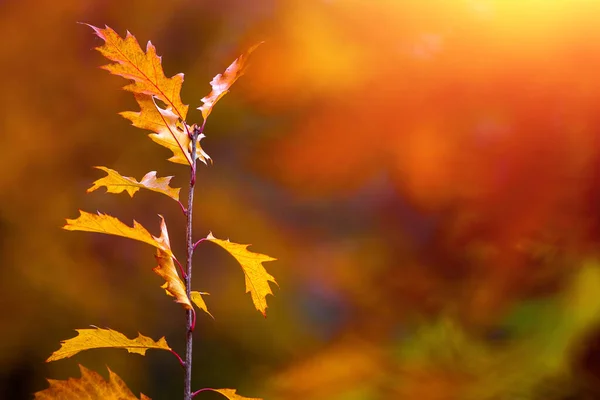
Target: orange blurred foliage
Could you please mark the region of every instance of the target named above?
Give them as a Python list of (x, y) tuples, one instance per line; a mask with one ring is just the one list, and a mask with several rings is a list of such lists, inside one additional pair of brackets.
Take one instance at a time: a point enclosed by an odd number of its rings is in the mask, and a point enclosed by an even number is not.
[[(173, 187), (185, 186), (181, 170), (165, 161), (167, 154), (115, 113), (137, 107), (121, 89), (122, 81), (94, 68), (104, 62), (92, 49), (102, 44), (74, 21), (111, 25), (122, 36), (128, 28), (143, 43), (152, 38), (168, 77), (186, 71), (182, 97), (198, 121), (200, 97), (210, 92), (210, 79), (250, 44), (266, 41), (254, 52), (245, 76), (212, 113), (203, 145), (216, 164), (200, 171), (196, 234), (201, 238), (209, 232), (263, 249), (279, 259), (273, 271), (281, 287), (269, 301), (269, 319), (258, 318), (247, 298), (238, 265), (224, 253), (199, 246), (197, 288), (212, 293), (206, 300), (216, 322), (199, 321), (200, 353), (217, 364), (197, 367), (198, 377), (229, 387), (252, 387), (278, 398), (445, 398), (467, 392), (474, 380), (485, 382), (480, 388), (512, 386), (500, 378), (510, 372), (539, 381), (554, 363), (545, 358), (526, 371), (529, 361), (557, 345), (552, 335), (572, 322), (553, 307), (544, 326), (538, 308), (518, 320), (516, 331), (531, 322), (544, 332), (513, 349), (500, 339), (487, 340), (513, 307), (559, 295), (586, 261), (597, 257), (600, 234), (600, 163), (597, 108), (600, 103), (600, 28), (596, 21), (600, 3), (586, 0), (497, 0), (417, 1), (310, 0), (194, 2), (182, 0), (125, 2), (27, 1), (2, 3), (0, 17), (3, 40), (0, 153), (0, 236), (4, 306), (0, 367), (8, 386), (15, 388), (21, 364), (34, 369), (36, 382), (28, 374), (22, 381), (43, 389), (43, 376), (74, 375), (58, 364), (50, 374), (37, 368), (73, 327), (100, 323), (133, 335), (137, 329), (156, 337), (166, 335), (174, 348), (180, 346), (179, 309), (159, 291), (160, 280), (150, 271), (157, 265), (147, 247), (119, 240), (67, 234), (58, 229), (77, 207), (106, 212), (150, 226), (159, 212), (167, 219), (174, 254), (183, 254), (181, 212), (171, 201), (148, 194), (106, 196), (83, 193), (98, 176), (91, 165), (111, 165), (127, 176), (142, 176), (152, 169), (174, 177)], [(400, 341), (444, 314), (465, 330), (456, 362), (469, 365), (468, 345), (485, 342), (495, 349), (480, 358), (505, 364), (482, 378), (467, 368), (456, 371), (433, 360), (424, 366), (393, 354)], [(134, 392), (167, 398), (181, 381), (177, 371), (160, 381), (151, 377), (167, 368), (150, 357), (142, 362), (110, 356), (88, 359), (110, 364)], [(593, 331), (571, 364), (559, 364), (585, 383), (567, 380), (566, 388), (594, 387), (599, 364)], [(586, 291), (588, 312), (600, 299), (594, 288)], [(508, 341), (519, 335), (509, 330)]]

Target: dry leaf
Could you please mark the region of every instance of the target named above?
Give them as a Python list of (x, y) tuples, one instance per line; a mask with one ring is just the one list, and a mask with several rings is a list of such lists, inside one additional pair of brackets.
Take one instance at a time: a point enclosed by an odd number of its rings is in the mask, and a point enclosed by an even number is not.
[(161, 215), (161, 236), (157, 238), (153, 236), (140, 224), (134, 220), (133, 227), (130, 227), (114, 217), (102, 213), (94, 214), (85, 212), (80, 210), (80, 216), (75, 219), (67, 219), (66, 224), (63, 229), (74, 231), (81, 231), (94, 232), (114, 235), (129, 238), (147, 243), (165, 252), (170, 256), (173, 256), (170, 246), (166, 225)]
[[(140, 107), (140, 112), (129, 111), (119, 113), (124, 117), (130, 120), (134, 126), (155, 132), (149, 135), (152, 140), (162, 146), (172, 151), (174, 155), (168, 160), (172, 162), (182, 164), (191, 164), (190, 152), (191, 150), (191, 141), (187, 133), (182, 130), (178, 125), (178, 116), (169, 110), (165, 110), (158, 106), (150, 95), (134, 93), (134, 96)], [(202, 150), (199, 141), (206, 136), (200, 134), (196, 146), (196, 159), (201, 160), (204, 164), (210, 157)]]
[(191, 291), (190, 295), (191, 299), (197, 307), (204, 311), (214, 319), (214, 318), (210, 312), (208, 311), (207, 306), (203, 298), (202, 299), (202, 295), (208, 295), (208, 293), (195, 291)]
[(203, 105), (197, 108), (202, 111), (202, 114), (205, 121), (207, 119), (217, 101), (227, 93), (229, 89), (238, 78), (243, 75), (247, 61), (250, 55), (262, 42), (253, 46), (240, 56), (225, 70), (223, 74), (217, 74), (210, 82), (212, 89), (209, 95), (201, 99)]
[(155, 256), (159, 264), (158, 266), (153, 269), (155, 273), (163, 278), (166, 282), (162, 287), (168, 295), (175, 297), (175, 301), (181, 304), (186, 309), (191, 309), (192, 305), (187, 295), (185, 286), (178, 273), (171, 256), (158, 248)]
[(140, 399), (134, 396), (119, 376), (107, 368), (109, 372), (109, 380), (107, 381), (98, 373), (79, 365), (81, 373), (81, 379), (71, 378), (65, 381), (49, 379), (50, 387), (42, 391), (35, 393), (35, 400), (137, 400), (151, 400), (150, 398), (142, 394)]
[(68, 358), (84, 350), (102, 348), (120, 348), (125, 349), (129, 352), (144, 355), (148, 349), (160, 349), (170, 351), (171, 349), (168, 345), (164, 337), (156, 341), (149, 338), (138, 333), (138, 337), (134, 339), (129, 339), (123, 334), (117, 331), (111, 329), (94, 328), (90, 329), (76, 329), (78, 336), (62, 341), (60, 349), (54, 352), (46, 361), (47, 362)]
[(250, 398), (241, 396), (237, 394), (235, 389), (211, 389), (212, 391), (217, 392), (221, 394), (230, 400), (263, 400), (259, 398)]
[(191, 302), (186, 293), (185, 286), (178, 273), (171, 256), (160, 250), (157, 250), (157, 254), (155, 256), (159, 264), (158, 266), (153, 269), (154, 272), (165, 280), (165, 284), (161, 286), (169, 296), (175, 297), (175, 301), (181, 304), (186, 309), (191, 309), (192, 307), (191, 301), (193, 301), (196, 306), (214, 318), (208, 310), (203, 298), (202, 299), (202, 294), (208, 294), (195, 291), (190, 292)]
[(178, 201), (180, 189), (170, 187), (169, 184), (172, 176), (157, 178), (155, 171), (148, 172), (139, 182), (134, 178), (121, 176), (117, 171), (105, 167), (99, 166), (97, 168), (107, 173), (108, 175), (95, 181), (92, 187), (87, 190), (88, 194), (105, 185), (108, 193), (119, 193), (126, 191), (132, 197), (140, 188), (144, 188), (153, 191), (164, 194)]
[(248, 245), (239, 244), (215, 238), (210, 232), (206, 239), (217, 244), (229, 252), (240, 264), (245, 275), (246, 293), (250, 292), (254, 304), (257, 310), (261, 312), (266, 318), (266, 311), (267, 307), (266, 296), (269, 294), (273, 294), (269, 285), (269, 281), (277, 284), (273, 276), (267, 273), (261, 262), (277, 260), (276, 259), (266, 255), (258, 253), (254, 253), (247, 250)]
[(161, 57), (156, 55), (156, 49), (149, 40), (147, 44), (145, 54), (136, 39), (131, 33), (127, 32), (125, 39), (121, 38), (116, 32), (107, 26), (103, 29), (89, 25), (102, 40), (106, 43), (96, 49), (109, 60), (116, 62), (102, 67), (113, 74), (132, 80), (132, 83), (123, 88), (129, 91), (154, 96), (166, 104), (168, 109), (183, 121), (187, 114), (188, 106), (182, 103), (180, 96), (184, 75), (180, 73), (170, 78), (165, 77), (161, 63)]

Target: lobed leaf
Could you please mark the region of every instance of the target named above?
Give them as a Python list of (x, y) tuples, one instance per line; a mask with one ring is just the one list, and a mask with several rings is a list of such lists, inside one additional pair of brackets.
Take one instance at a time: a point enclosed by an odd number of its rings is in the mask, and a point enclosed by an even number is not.
[(61, 341), (61, 347), (50, 356), (46, 361), (47, 362), (68, 358), (82, 351), (91, 349), (104, 348), (118, 348), (125, 349), (129, 352), (144, 355), (148, 349), (158, 349), (171, 351), (164, 337), (156, 341), (149, 338), (138, 333), (138, 337), (134, 339), (129, 339), (123, 334), (117, 331), (110, 329), (95, 328), (91, 329), (77, 329), (78, 335), (74, 338)]
[(236, 390), (234, 389), (209, 389), (213, 391), (221, 394), (230, 400), (263, 400), (259, 398), (252, 398), (244, 397), (240, 395), (236, 394)]
[(217, 74), (210, 82), (212, 89), (209, 95), (201, 99), (203, 105), (197, 108), (202, 111), (203, 120), (207, 119), (217, 101), (221, 99), (229, 90), (229, 89), (238, 78), (242, 76), (245, 70), (247, 61), (250, 55), (262, 42), (256, 44), (248, 49), (245, 53), (241, 55), (221, 74)]
[(156, 49), (149, 40), (147, 44), (145, 53), (141, 48), (135, 37), (128, 31), (124, 40), (114, 30), (107, 26), (103, 29), (88, 24), (106, 44), (95, 49), (110, 60), (116, 62), (102, 67), (112, 73), (134, 81), (123, 88), (132, 92), (154, 96), (166, 104), (169, 110), (173, 113), (184, 122), (189, 107), (182, 103), (180, 96), (184, 75), (180, 73), (168, 79), (164, 74), (161, 62), (161, 57), (157, 55)]
[(152, 400), (143, 394), (139, 399), (133, 394), (119, 376), (107, 368), (109, 372), (109, 380), (107, 381), (98, 373), (79, 365), (81, 373), (81, 379), (71, 378), (65, 381), (49, 379), (49, 388), (35, 393), (35, 400), (77, 400), (86, 399), (95, 400), (100, 399), (107, 400)]
[(159, 265), (152, 270), (166, 281), (162, 287), (168, 295), (175, 297), (175, 301), (180, 304), (186, 309), (191, 309), (192, 305), (187, 295), (185, 286), (178, 274), (172, 258), (169, 254), (157, 248), (157, 253), (155, 256), (159, 264)]
[(208, 293), (195, 291), (191, 291), (190, 296), (192, 301), (197, 307), (205, 312), (214, 319), (214, 318), (210, 312), (208, 311), (207, 306), (202, 296), (203, 295), (208, 295)]
[[(190, 156), (191, 148), (191, 140), (186, 132), (183, 131), (178, 125), (178, 116), (169, 110), (160, 108), (155, 102), (152, 96), (144, 94), (136, 94), (134, 96), (140, 108), (139, 112), (128, 111), (119, 113), (124, 117), (130, 120), (134, 126), (154, 132), (149, 135), (152, 140), (162, 146), (172, 151), (174, 155), (168, 160), (175, 163), (191, 165), (192, 161)], [(196, 146), (196, 158), (206, 164), (207, 160), (211, 158), (202, 150), (199, 141), (206, 136), (200, 134)]]
[(97, 166), (96, 168), (106, 172), (107, 176), (99, 179), (94, 182), (92, 187), (87, 190), (87, 193), (92, 192), (103, 186), (107, 188), (107, 193), (119, 193), (126, 191), (132, 197), (140, 188), (144, 188), (153, 191), (164, 194), (178, 202), (180, 189), (170, 187), (169, 184), (172, 176), (157, 178), (155, 171), (148, 172), (139, 182), (134, 178), (121, 176), (117, 171), (101, 166)]
[(244, 245), (230, 242), (229, 240), (223, 240), (215, 238), (210, 232), (206, 239), (219, 245), (231, 254), (238, 262), (241, 266), (245, 276), (246, 292), (250, 292), (254, 304), (257, 310), (261, 312), (266, 318), (266, 311), (267, 307), (266, 296), (269, 294), (273, 294), (269, 285), (269, 282), (277, 283), (274, 278), (265, 269), (261, 262), (273, 261), (277, 259), (263, 254), (250, 252), (247, 248), (250, 245)]
[(96, 214), (88, 213), (80, 210), (80, 216), (75, 219), (67, 219), (66, 224), (63, 229), (74, 231), (82, 231), (102, 233), (124, 237), (144, 242), (149, 244), (163, 251), (173, 258), (174, 256), (171, 250), (166, 225), (162, 216), (160, 216), (161, 220), (161, 236), (157, 238), (153, 236), (140, 224), (134, 220), (131, 228), (116, 218), (109, 215), (100, 213)]

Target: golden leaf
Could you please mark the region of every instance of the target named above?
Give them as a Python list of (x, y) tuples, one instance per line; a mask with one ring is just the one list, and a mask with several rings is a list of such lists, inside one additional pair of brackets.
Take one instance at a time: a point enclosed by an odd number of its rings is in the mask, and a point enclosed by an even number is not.
[(110, 329), (95, 328), (91, 329), (76, 329), (78, 336), (67, 340), (61, 341), (61, 347), (50, 356), (46, 361), (47, 362), (68, 358), (82, 351), (91, 349), (104, 348), (118, 348), (125, 349), (129, 352), (144, 355), (148, 349), (160, 349), (170, 351), (171, 349), (168, 345), (164, 337), (156, 341), (149, 338), (138, 333), (138, 337), (134, 339), (129, 339), (123, 334), (117, 331)]
[(104, 185), (107, 189), (107, 193), (119, 193), (126, 191), (132, 197), (140, 188), (144, 188), (153, 191), (164, 194), (175, 200), (179, 201), (179, 188), (173, 188), (169, 186), (172, 176), (157, 178), (155, 171), (148, 172), (139, 182), (134, 178), (121, 176), (117, 171), (101, 166), (96, 167), (97, 168), (107, 173), (108, 175), (95, 181), (92, 187), (87, 190), (87, 193), (93, 192)]
[(257, 310), (261, 312), (266, 317), (267, 302), (266, 301), (266, 295), (273, 294), (269, 285), (269, 281), (277, 284), (273, 276), (267, 273), (261, 262), (277, 260), (276, 259), (266, 255), (258, 253), (254, 253), (247, 250), (248, 245), (239, 244), (215, 238), (210, 232), (206, 239), (219, 245), (227, 251), (238, 261), (241, 266), (245, 276), (246, 292), (250, 292), (254, 304)]
[(245, 53), (240, 56), (221, 74), (217, 74), (210, 82), (212, 89), (209, 95), (201, 99), (203, 105), (197, 108), (202, 111), (202, 114), (205, 121), (207, 119), (217, 101), (227, 93), (229, 89), (238, 78), (243, 75), (245, 70), (247, 61), (250, 55), (262, 42), (249, 48)]
[(192, 305), (186, 293), (185, 285), (179, 276), (171, 256), (158, 248), (155, 256), (159, 264), (158, 266), (153, 269), (155, 273), (163, 278), (166, 282), (162, 287), (168, 295), (175, 297), (175, 301), (181, 304), (186, 309), (191, 309)]
[[(129, 111), (120, 113), (120, 115), (130, 120), (134, 126), (155, 132), (149, 135), (152, 140), (162, 146), (172, 151), (174, 155), (168, 160), (172, 162), (182, 164), (191, 164), (190, 152), (191, 150), (191, 140), (186, 132), (185, 132), (177, 125), (178, 121), (178, 117), (172, 111), (163, 109), (158, 106), (150, 95), (134, 93), (134, 96), (140, 107), (140, 112)], [(196, 147), (196, 158), (206, 164), (206, 160), (211, 158), (202, 150), (199, 141), (206, 136), (200, 133)]]
[(187, 114), (188, 106), (182, 103), (180, 96), (184, 75), (180, 73), (170, 78), (165, 77), (161, 63), (161, 57), (156, 54), (156, 49), (149, 40), (147, 44), (145, 54), (134, 36), (129, 31), (123, 40), (115, 31), (107, 26), (104, 30), (88, 24), (106, 44), (96, 49), (103, 55), (114, 63), (101, 67), (112, 73), (134, 81), (123, 88), (129, 91), (154, 96), (166, 104), (169, 110), (173, 112), (178, 118), (184, 121)]
[(88, 213), (80, 210), (80, 216), (75, 219), (67, 219), (66, 224), (63, 229), (74, 231), (82, 231), (102, 233), (129, 238), (147, 243), (165, 252), (170, 256), (173, 256), (170, 246), (166, 225), (162, 216), (160, 216), (161, 220), (161, 236), (157, 238), (153, 236), (140, 224), (134, 220), (131, 228), (116, 218), (109, 215), (100, 213), (96, 214)]
[(241, 396), (237, 394), (235, 389), (210, 389), (213, 391), (221, 394), (230, 400), (263, 400), (259, 398), (250, 398)]
[(109, 369), (109, 380), (107, 381), (98, 373), (79, 365), (81, 373), (81, 379), (71, 378), (65, 381), (49, 379), (50, 387), (42, 391), (35, 393), (35, 400), (80, 400), (85, 399), (94, 400), (151, 400), (150, 398), (142, 394), (140, 399), (133, 395), (133, 394), (121, 379), (121, 378)]
[(190, 295), (191, 299), (197, 307), (204, 311), (214, 319), (214, 318), (210, 312), (208, 311), (207, 306), (203, 298), (202, 299), (202, 295), (208, 295), (208, 293), (195, 291), (191, 291)]

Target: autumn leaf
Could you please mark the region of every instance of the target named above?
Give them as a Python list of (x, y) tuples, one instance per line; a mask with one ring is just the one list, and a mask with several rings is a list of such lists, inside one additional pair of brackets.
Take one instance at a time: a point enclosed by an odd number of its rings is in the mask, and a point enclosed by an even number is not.
[(81, 379), (71, 378), (65, 381), (48, 379), (50, 387), (42, 391), (35, 393), (35, 400), (80, 400), (85, 399), (96, 400), (151, 400), (150, 398), (142, 394), (140, 399), (139, 399), (132, 393), (119, 376), (107, 368), (109, 372), (109, 380), (107, 381), (98, 373), (79, 365), (81, 373)]
[(239, 244), (215, 238), (210, 232), (206, 239), (219, 245), (227, 251), (238, 261), (241, 266), (245, 276), (246, 292), (250, 292), (254, 304), (257, 310), (261, 312), (266, 318), (266, 311), (267, 307), (266, 296), (269, 294), (273, 294), (269, 285), (269, 281), (277, 284), (273, 276), (267, 273), (261, 262), (277, 260), (276, 259), (266, 255), (258, 253), (254, 253), (247, 250), (248, 245)]
[(202, 296), (203, 295), (208, 295), (208, 293), (195, 291), (191, 291), (190, 295), (191, 299), (197, 307), (205, 312), (209, 315), (214, 319), (214, 318), (210, 312), (208, 311), (207, 306)]
[(181, 304), (186, 309), (192, 309), (192, 305), (186, 293), (186, 289), (183, 282), (179, 276), (171, 256), (165, 252), (157, 248), (157, 253), (155, 256), (159, 264), (159, 265), (152, 270), (166, 281), (162, 287), (168, 295), (175, 297), (175, 301)]
[(107, 173), (108, 175), (95, 181), (92, 186), (86, 191), (89, 193), (94, 191), (103, 186), (107, 187), (107, 193), (119, 193), (126, 191), (132, 197), (140, 188), (144, 188), (153, 191), (164, 194), (177, 201), (179, 200), (179, 188), (173, 188), (169, 186), (172, 176), (157, 178), (155, 171), (148, 172), (139, 182), (134, 178), (121, 176), (117, 171), (105, 167), (99, 166), (97, 168)]
[(66, 224), (63, 229), (74, 231), (82, 231), (102, 233), (129, 238), (147, 243), (163, 251), (170, 256), (173, 256), (170, 246), (167, 229), (164, 220), (161, 215), (161, 236), (157, 238), (153, 236), (140, 224), (134, 220), (131, 228), (116, 218), (109, 215), (100, 213), (96, 214), (88, 213), (80, 210), (80, 216), (75, 219), (67, 219)]
[(94, 30), (97, 36), (104, 40), (105, 44), (95, 49), (114, 63), (101, 67), (112, 73), (134, 81), (123, 88), (129, 91), (154, 96), (166, 104), (168, 109), (184, 122), (189, 107), (182, 103), (180, 96), (184, 75), (180, 73), (168, 79), (164, 74), (161, 63), (161, 57), (157, 55), (156, 49), (149, 40), (144, 53), (135, 37), (128, 31), (124, 40), (114, 30), (107, 26), (103, 29), (88, 25)]
[[(131, 111), (121, 112), (120, 115), (130, 120), (134, 126), (154, 132), (149, 135), (152, 140), (162, 146), (172, 151), (173, 155), (168, 161), (181, 164), (192, 164), (190, 156), (191, 146), (191, 140), (186, 132), (183, 131), (178, 125), (178, 116), (168, 109), (163, 109), (156, 104), (152, 96), (144, 94), (139, 94), (135, 93), (134, 96), (140, 107), (140, 112), (135, 112)], [(210, 157), (202, 150), (199, 141), (206, 136), (200, 133), (196, 147), (196, 158), (205, 163)]]
[(243, 75), (245, 70), (247, 61), (250, 55), (262, 42), (249, 48), (245, 53), (240, 56), (225, 70), (223, 74), (217, 74), (210, 82), (212, 89), (209, 95), (201, 99), (203, 105), (197, 108), (202, 111), (203, 120), (207, 119), (217, 101), (227, 93), (229, 89), (238, 78)]
[(209, 389), (213, 391), (221, 394), (230, 400), (263, 400), (259, 398), (250, 398), (241, 396), (237, 394), (235, 389)]
[(95, 328), (91, 329), (76, 329), (78, 336), (62, 341), (60, 349), (54, 352), (46, 361), (47, 362), (68, 358), (82, 351), (91, 349), (104, 348), (118, 348), (125, 349), (130, 353), (134, 353), (144, 355), (148, 349), (159, 349), (171, 351), (164, 337), (156, 341), (149, 338), (138, 333), (138, 337), (134, 339), (129, 339), (123, 334), (117, 331), (110, 329)]

